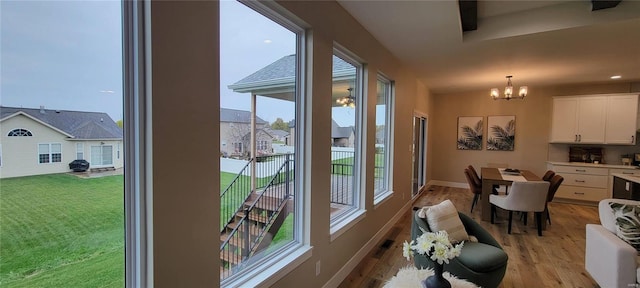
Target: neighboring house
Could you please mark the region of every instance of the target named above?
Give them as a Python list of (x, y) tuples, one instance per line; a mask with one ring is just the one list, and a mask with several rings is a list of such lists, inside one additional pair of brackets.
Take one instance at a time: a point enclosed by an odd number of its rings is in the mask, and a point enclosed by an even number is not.
[(123, 131), (106, 113), (44, 109), (42, 105), (40, 109), (5, 107), (0, 107), (0, 178), (4, 178), (70, 172), (69, 163), (77, 159), (84, 159), (90, 163), (90, 168), (123, 168)]
[(288, 137), (290, 133), (289, 132), (277, 129), (272, 129), (269, 128), (265, 129), (265, 131), (273, 136), (274, 140), (277, 141), (285, 143), (286, 142), (286, 138)]
[(353, 126), (345, 127), (341, 127), (332, 119), (331, 133), (332, 141), (332, 146), (337, 147), (354, 147), (355, 135), (355, 129)]
[[(248, 157), (250, 152), (251, 113), (247, 111), (223, 108), (220, 108), (220, 139), (221, 143), (220, 148), (221, 152), (221, 156), (232, 157)], [(256, 137), (257, 151), (263, 151), (263, 153), (271, 150), (273, 138), (274, 137), (264, 131), (259, 132), (265, 128), (268, 123), (256, 115)], [(257, 148), (264, 148), (262, 150)]]

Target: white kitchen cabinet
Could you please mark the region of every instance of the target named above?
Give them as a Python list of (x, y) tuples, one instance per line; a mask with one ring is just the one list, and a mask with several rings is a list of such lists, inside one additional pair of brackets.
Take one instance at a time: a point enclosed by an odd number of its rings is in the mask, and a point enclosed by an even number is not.
[(582, 97), (554, 97), (553, 102), (552, 123), (550, 139), (552, 143), (572, 143), (595, 144), (600, 144), (605, 142), (605, 132), (607, 100), (607, 96), (584, 96)]
[(636, 137), (638, 105), (638, 95), (621, 95), (617, 96), (609, 96), (607, 104), (607, 113), (605, 141), (606, 144), (619, 144), (634, 145), (636, 142)]
[(613, 178), (612, 174), (619, 174), (636, 176), (640, 176), (640, 170), (633, 166), (580, 163), (564, 162), (548, 162), (547, 168), (564, 177), (564, 180), (554, 196), (554, 202), (556, 198), (560, 202), (583, 203), (597, 204), (600, 200), (612, 197)]

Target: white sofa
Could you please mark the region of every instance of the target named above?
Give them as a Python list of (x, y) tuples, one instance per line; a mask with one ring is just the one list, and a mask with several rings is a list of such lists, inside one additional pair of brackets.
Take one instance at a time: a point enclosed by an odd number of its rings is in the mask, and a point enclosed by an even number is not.
[(599, 286), (608, 288), (621, 287), (636, 287), (640, 274), (640, 269), (638, 266), (638, 251), (615, 235), (616, 228), (615, 221), (613, 212), (609, 205), (610, 202), (639, 205), (640, 201), (627, 200), (621, 199), (604, 199), (599, 202), (599, 216), (601, 225), (595, 224), (586, 224), (586, 233), (585, 266), (587, 271)]

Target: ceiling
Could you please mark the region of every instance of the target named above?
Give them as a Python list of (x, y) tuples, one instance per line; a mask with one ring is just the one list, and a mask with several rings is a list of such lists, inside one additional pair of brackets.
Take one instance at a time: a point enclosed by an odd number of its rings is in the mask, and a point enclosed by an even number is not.
[[(430, 1), (426, 0), (400, 1), (367, 1), (337, 0), (340, 4), (380, 42), (393, 54), (412, 69), (433, 94), (443, 94), (505, 86), (507, 75), (512, 75), (513, 86), (528, 85), (532, 94), (536, 86), (621, 81), (640, 80), (640, 0), (625, 0), (612, 8), (592, 11), (591, 1), (477, 1), (477, 30), (462, 33), (458, 1), (452, 0)], [(621, 80), (610, 80), (611, 75), (622, 75)]]

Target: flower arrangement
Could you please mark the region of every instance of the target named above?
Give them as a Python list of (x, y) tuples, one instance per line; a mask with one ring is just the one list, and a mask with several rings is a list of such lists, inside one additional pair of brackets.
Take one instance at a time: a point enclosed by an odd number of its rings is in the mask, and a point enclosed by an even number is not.
[(422, 230), (423, 233), (417, 239), (413, 240), (409, 243), (405, 241), (403, 245), (403, 256), (409, 261), (413, 251), (419, 254), (424, 255), (441, 265), (445, 263), (449, 264), (449, 260), (454, 258), (460, 255), (464, 242), (464, 241), (455, 245), (451, 244), (449, 240), (448, 234), (446, 231), (430, 232)]

